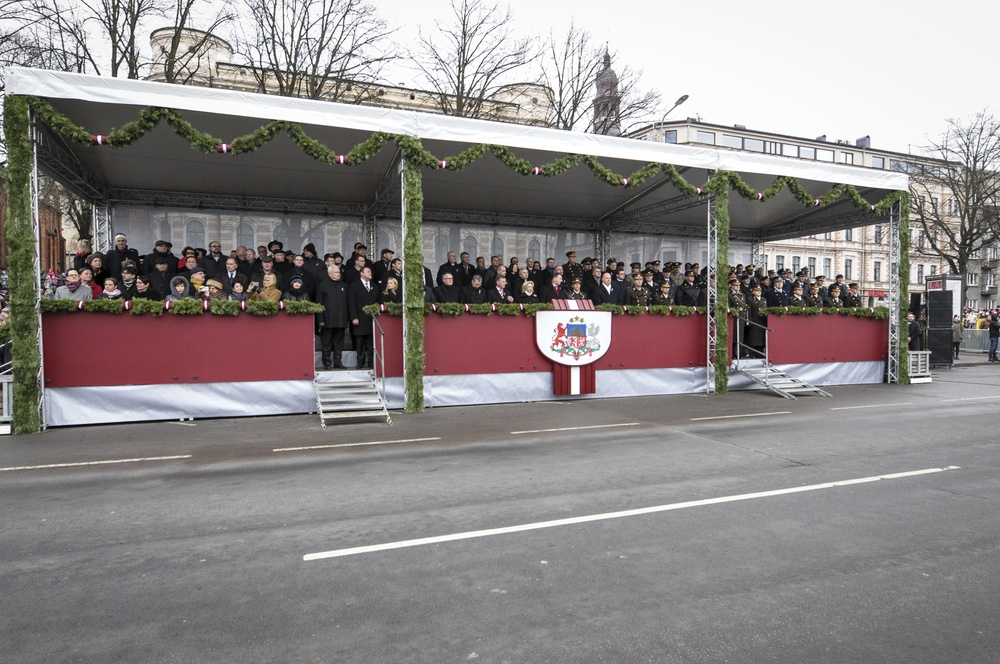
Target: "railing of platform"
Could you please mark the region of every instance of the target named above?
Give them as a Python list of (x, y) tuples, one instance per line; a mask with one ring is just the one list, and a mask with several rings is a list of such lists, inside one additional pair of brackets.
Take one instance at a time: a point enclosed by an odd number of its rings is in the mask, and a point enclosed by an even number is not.
[[(734, 367), (739, 370), (741, 360), (750, 359), (759, 360), (763, 360), (765, 364), (769, 364), (768, 354), (769, 342), (769, 334), (772, 330), (766, 326), (759, 323), (742, 318), (736, 318), (734, 321), (734, 335), (736, 339), (736, 349), (734, 361)], [(763, 329), (765, 344), (762, 351), (743, 343), (743, 324)], [(767, 379), (765, 376), (765, 383)]]
[(13, 418), (12, 389), (13, 375), (11, 361), (0, 365), (0, 424), (10, 424)]
[(378, 342), (373, 344), (373, 352), (375, 356), (373, 364), (374, 380), (376, 388), (384, 403), (385, 399), (385, 354), (384, 345), (385, 333), (376, 316), (373, 317), (374, 329)]

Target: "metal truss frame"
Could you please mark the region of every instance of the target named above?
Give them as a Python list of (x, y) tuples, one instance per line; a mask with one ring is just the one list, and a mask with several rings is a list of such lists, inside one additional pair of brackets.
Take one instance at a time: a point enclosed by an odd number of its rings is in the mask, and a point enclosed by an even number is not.
[[(878, 221), (880, 215), (872, 211), (866, 210), (859, 210), (853, 207), (840, 214), (831, 217), (827, 216), (820, 219), (815, 217), (822, 208), (814, 208), (797, 216), (790, 220), (762, 231), (761, 236), (762, 240), (769, 241), (798, 238), (821, 232), (832, 232), (869, 225)], [(842, 199), (833, 205), (842, 207), (852, 203)], [(827, 214), (832, 206), (827, 206), (826, 210)]]
[(901, 260), (901, 240), (900, 236), (901, 216), (901, 205), (898, 201), (890, 210), (889, 231), (889, 289), (888, 293), (889, 319), (887, 371), (887, 382), (891, 384), (899, 383), (901, 343), (900, 320), (900, 281), (899, 268)]
[(706, 344), (706, 392), (713, 395), (716, 391), (716, 377), (715, 356), (718, 338), (718, 332), (716, 322), (716, 305), (718, 294), (718, 281), (717, 277), (718, 259), (718, 238), (717, 197), (712, 196), (708, 199), (707, 212), (707, 264), (708, 268), (706, 310), (707, 327)]
[[(33, 257), (33, 278), (36, 295), (42, 292), (40, 253), (41, 249), (40, 236), (39, 185), (39, 139), (42, 126), (33, 111), (29, 111), (32, 167), (30, 176), (32, 228), (34, 238)], [(38, 392), (38, 401), (37, 405), (40, 421), (40, 430), (46, 430), (44, 363), (42, 324), (41, 298), (36, 297), (35, 302), (36, 335), (35, 342), (38, 351), (39, 361), (39, 367), (36, 376)]]
[(246, 211), (273, 212), (281, 214), (298, 213), (328, 216), (338, 216), (363, 217), (366, 205), (353, 203), (339, 203), (293, 199), (273, 198), (151, 190), (117, 189), (109, 189), (107, 193), (109, 201), (128, 204), (143, 205), (150, 205), (154, 207), (181, 207), (203, 209), (216, 209)]
[(750, 239), (750, 264), (756, 267), (762, 267), (767, 268), (764, 264), (764, 242), (757, 236)]
[(94, 245), (94, 250), (106, 253), (111, 250), (112, 246), (111, 235), (112, 232), (110, 220), (109, 207), (106, 202), (97, 202), (92, 205), (92, 225)]
[(76, 158), (47, 127), (37, 122), (34, 125), (34, 139), (36, 159), (47, 172), (80, 197), (95, 203), (107, 201), (107, 190)]

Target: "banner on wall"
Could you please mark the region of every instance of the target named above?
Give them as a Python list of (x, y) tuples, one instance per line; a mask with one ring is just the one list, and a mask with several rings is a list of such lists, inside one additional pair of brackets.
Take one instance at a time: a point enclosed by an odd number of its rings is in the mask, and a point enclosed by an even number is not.
[(556, 302), (557, 306), (574, 308), (562, 308), (552, 311), (538, 311), (536, 317), (536, 344), (542, 354), (553, 362), (553, 392), (558, 395), (596, 394), (596, 373), (594, 363), (608, 351), (612, 338), (612, 313), (604, 311), (594, 311), (590, 302), (586, 301), (585, 309), (576, 302)]

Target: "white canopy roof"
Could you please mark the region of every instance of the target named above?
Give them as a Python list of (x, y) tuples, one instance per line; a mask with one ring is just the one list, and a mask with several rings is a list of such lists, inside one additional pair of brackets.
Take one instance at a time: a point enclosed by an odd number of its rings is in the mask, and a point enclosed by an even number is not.
[[(908, 188), (907, 176), (902, 173), (707, 147), (668, 144), (389, 109), (176, 85), (11, 67), (7, 75), (7, 94), (44, 97), (61, 113), (91, 133), (105, 135), (137, 118), (142, 107), (174, 108), (197, 129), (229, 142), (275, 119), (298, 123), (309, 136), (342, 155), (377, 131), (416, 136), (433, 155), (443, 160), (479, 143), (507, 146), (519, 157), (539, 167), (570, 154), (592, 155), (612, 171), (626, 177), (649, 163), (671, 163), (695, 187), (704, 184), (715, 170), (732, 170), (758, 191), (768, 188), (778, 176), (792, 176), (812, 195), (820, 197), (836, 184), (853, 185), (866, 200), (874, 204), (892, 192)], [(126, 149), (65, 144), (66, 152), (113, 201), (124, 192), (178, 192), (216, 197), (257, 197), (362, 205), (371, 201), (393, 166), (396, 148), (391, 144), (362, 165), (332, 166), (306, 156), (287, 136), (280, 136), (254, 153), (237, 156), (196, 152), (163, 123)], [(489, 154), (461, 171), (424, 170), (424, 217), (461, 212), (535, 220), (577, 220), (582, 228), (610, 228), (617, 232), (672, 232), (706, 226), (705, 208), (693, 197), (683, 195), (660, 173), (636, 187), (614, 187), (600, 180), (583, 163), (556, 177), (520, 176)], [(734, 235), (768, 240), (872, 223), (878, 218), (843, 199), (829, 206), (805, 207), (786, 191), (763, 203), (730, 195), (730, 224)]]

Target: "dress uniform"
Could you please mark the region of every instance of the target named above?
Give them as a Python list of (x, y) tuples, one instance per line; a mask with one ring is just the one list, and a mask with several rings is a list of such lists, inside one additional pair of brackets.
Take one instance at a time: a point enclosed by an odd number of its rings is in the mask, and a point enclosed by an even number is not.
[(565, 282), (572, 284), (573, 280), (578, 279), (582, 281), (584, 274), (584, 269), (582, 265), (575, 260), (577, 255), (575, 251), (570, 251), (566, 253), (568, 260), (563, 266), (563, 274)]

